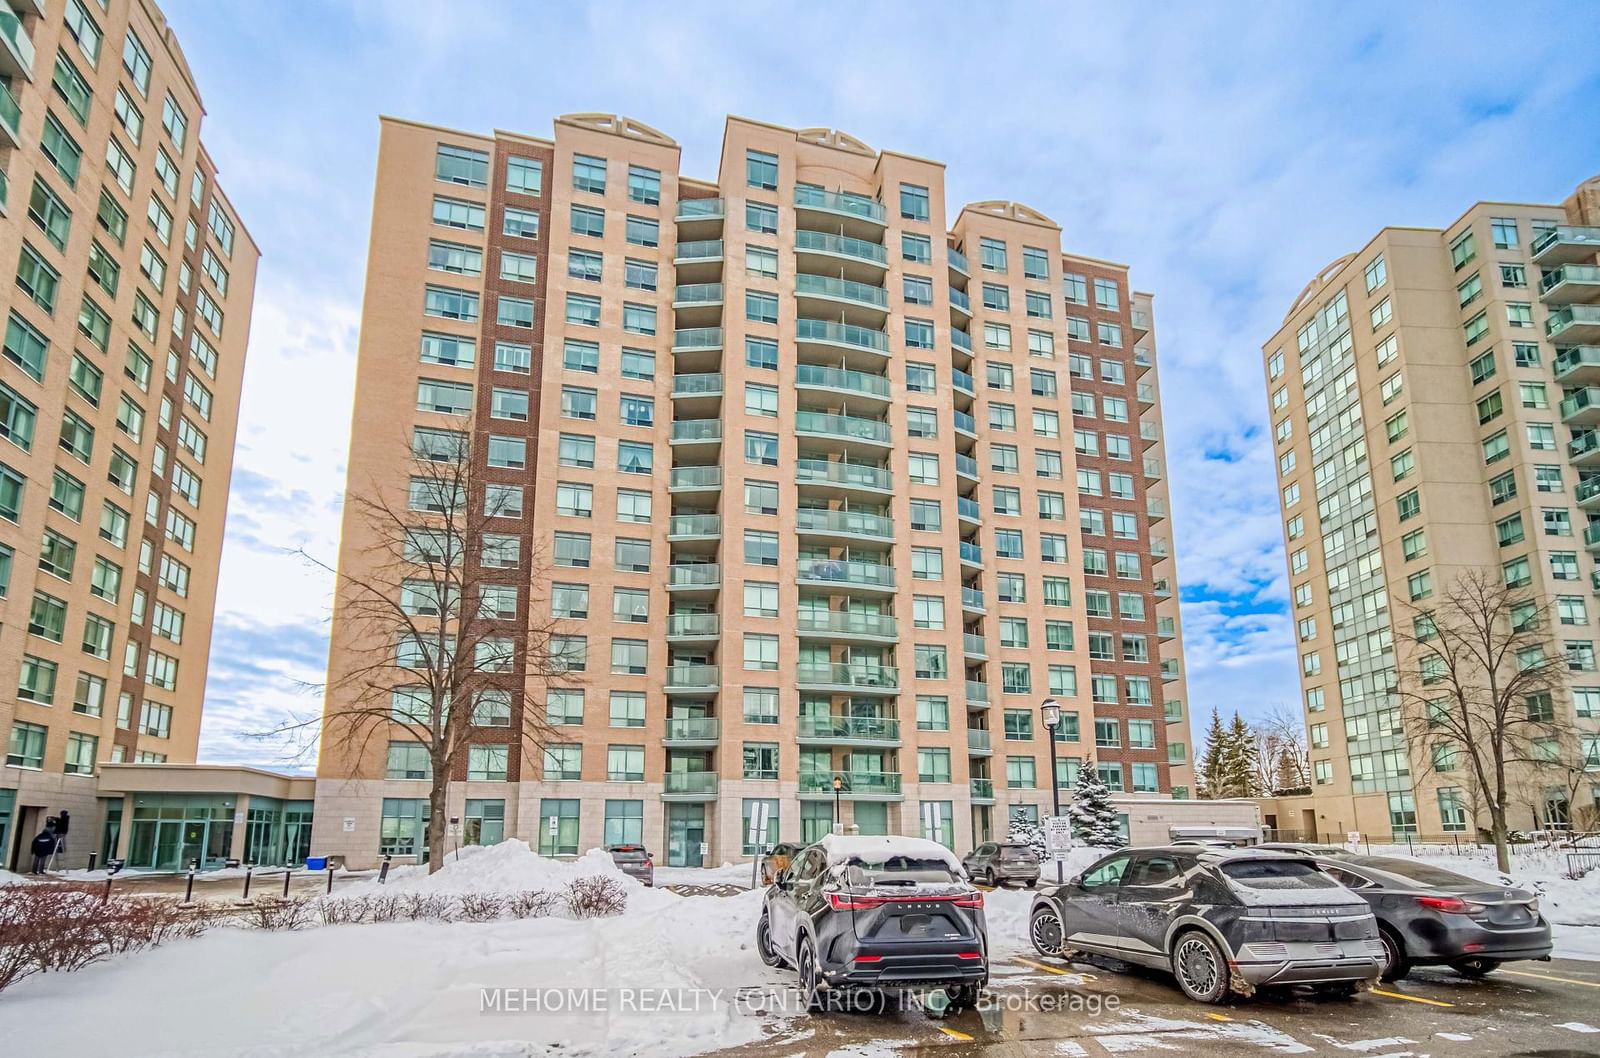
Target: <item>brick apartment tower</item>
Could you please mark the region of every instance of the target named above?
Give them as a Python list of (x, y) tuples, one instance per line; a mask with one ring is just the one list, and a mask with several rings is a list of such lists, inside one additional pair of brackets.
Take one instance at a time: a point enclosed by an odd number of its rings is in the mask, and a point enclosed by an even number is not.
[(217, 185), (216, 168), (199, 139), (203, 107), (187, 63), (160, 10), (143, 0), (9, 0), (0, 10), (0, 261), (16, 263), (15, 282), (4, 287), (5, 339), (0, 372), (0, 666), (15, 692), (0, 696), (0, 721), (9, 737), (0, 775), (0, 866), (14, 866), (48, 813), (70, 808), (77, 822), (67, 864), (78, 866), (102, 840), (95, 774), (100, 762), (195, 761), (258, 251)]
[[(1038, 704), (1052, 694), (1064, 704), (1063, 786), (1086, 757), (1123, 791), (1186, 793), (1192, 780), (1148, 296), (1130, 291), (1126, 266), (1063, 255), (1058, 226), (1032, 209), (1005, 201), (968, 204), (946, 231), (942, 164), (869, 147), (840, 132), (728, 119), (716, 184), (680, 177), (677, 143), (646, 125), (610, 114), (558, 117), (553, 141), (496, 131), (491, 137), (383, 119), (350, 462), (350, 486), (407, 495), (408, 444), (473, 426), (473, 457), (520, 499), (521, 517), (503, 519), (502, 548), (545, 565), (508, 569), (507, 638), (555, 615), (585, 661), (581, 687), (547, 690), (523, 675), (521, 652), (498, 680), (511, 700), (482, 730), (451, 802), (467, 842), (519, 836), (556, 855), (617, 841), (644, 841), (664, 863), (691, 864), (739, 857), (752, 805), (767, 800), (784, 841), (816, 838), (839, 816), (868, 833), (931, 833), (959, 848), (1004, 832), (1008, 813), (1048, 813), (1051, 777)], [(318, 772), (315, 846), (358, 863), (419, 854), (427, 801), (415, 748), (398, 735), (354, 760), (325, 742)], [(525, 699), (559, 725), (560, 738), (529, 761), (506, 727)], [(329, 668), (335, 685), (362, 648), (337, 603)], [(372, 562), (367, 527), (347, 515), (339, 562), (352, 573)]]
[[(1298, 296), (1279, 331), (1263, 346), (1313, 770), (1311, 796), (1281, 799), (1271, 823), (1298, 833), (1438, 836), (1471, 831), (1472, 801), (1463, 761), (1458, 771), (1426, 769), (1406, 743), (1396, 686), (1421, 675), (1395, 643), (1393, 621), (1410, 621), (1401, 603), (1443, 593), (1464, 569), (1499, 569), (1506, 583), (1548, 601), (1557, 617), (1551, 636), (1567, 653), (1572, 692), (1527, 705), (1567, 719), (1579, 737), (1550, 746), (1550, 765), (1520, 772), (1510, 825), (1517, 830), (1562, 823), (1587, 801), (1600, 807), (1600, 675), (1594, 658), (1600, 587), (1595, 561), (1600, 539), (1600, 177), (1582, 184), (1564, 204), (1477, 203), (1445, 228), (1384, 228), (1363, 249), (1332, 262)], [(1574, 802), (1570, 776), (1588, 772)]]

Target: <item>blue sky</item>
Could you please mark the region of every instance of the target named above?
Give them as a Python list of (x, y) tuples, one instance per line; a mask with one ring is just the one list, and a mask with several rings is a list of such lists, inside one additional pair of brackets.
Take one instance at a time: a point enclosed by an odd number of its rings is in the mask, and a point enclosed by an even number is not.
[(334, 0), (317, 5), (164, 0), (208, 107), (203, 133), (228, 194), (263, 250), (201, 745), (202, 759), (282, 765), (293, 747), (253, 735), (319, 708), (332, 582), (289, 551), (300, 547), (331, 561), (335, 554), (380, 112), (477, 131), (501, 128), (548, 136), (552, 115), (577, 111), (623, 112), (669, 133), (683, 145), (685, 174), (713, 178), (725, 113), (797, 127), (835, 126), (871, 144), (946, 161), (949, 201), (1014, 198), (1057, 219), (1071, 250), (1131, 263), (1136, 287), (1154, 292), (1192, 707), (1257, 714), (1298, 697), (1259, 351), (1302, 286), (1329, 260), (1360, 247), (1383, 224), (1442, 226), (1477, 199), (1555, 202), (1600, 168), (1600, 35), (1589, 3), (1531, 5), (1546, 17), (1518, 24), (1504, 4), (992, 5), (946, 9), (924, 4), (537, 5), (516, 3)]

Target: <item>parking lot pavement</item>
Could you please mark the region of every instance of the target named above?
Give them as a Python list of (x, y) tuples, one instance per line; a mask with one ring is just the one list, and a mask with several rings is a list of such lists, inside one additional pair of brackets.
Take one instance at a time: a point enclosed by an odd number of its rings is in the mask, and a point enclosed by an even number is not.
[(920, 1055), (1093, 1058), (1104, 1055), (1159, 1053), (1165, 1055), (1325, 1054), (1351, 1058), (1522, 1056), (1548, 1058), (1591, 1058), (1600, 1052), (1600, 963), (1565, 960), (1514, 964), (1483, 980), (1466, 980), (1445, 969), (1419, 969), (1403, 982), (1385, 985), (1350, 1000), (1271, 991), (1215, 1008), (1187, 1001), (1167, 977), (1109, 961), (1048, 963), (1029, 956), (1008, 958), (993, 965), (988, 1006), (937, 1020), (913, 1003), (893, 1005), (883, 1013), (824, 1014), (792, 1019), (782, 1034), (755, 1047), (725, 1052), (726, 1058)]

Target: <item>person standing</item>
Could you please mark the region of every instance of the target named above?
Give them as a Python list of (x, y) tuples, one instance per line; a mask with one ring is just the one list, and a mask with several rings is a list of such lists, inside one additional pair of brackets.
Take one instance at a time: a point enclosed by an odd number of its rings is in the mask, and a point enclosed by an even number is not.
[(45, 828), (33, 839), (30, 848), (33, 857), (30, 873), (35, 875), (44, 874), (52, 857), (56, 851), (58, 838), (55, 828), (56, 820), (54, 816), (47, 820)]

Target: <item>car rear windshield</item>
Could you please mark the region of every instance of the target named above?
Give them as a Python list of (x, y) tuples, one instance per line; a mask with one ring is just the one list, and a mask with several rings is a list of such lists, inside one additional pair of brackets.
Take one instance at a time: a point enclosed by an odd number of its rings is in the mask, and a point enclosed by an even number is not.
[(1370, 867), (1403, 877), (1425, 887), (1449, 889), (1467, 888), (1472, 889), (1493, 888), (1490, 884), (1470, 877), (1429, 865), (1410, 860), (1387, 857), (1364, 857), (1351, 861), (1358, 865)]
[(957, 881), (956, 875), (945, 861), (932, 858), (915, 857), (896, 854), (880, 859), (853, 857), (846, 863), (852, 884), (883, 884), (944, 883)]
[(1219, 868), (1228, 879), (1252, 889), (1269, 890), (1330, 889), (1339, 887), (1337, 883), (1309, 862), (1289, 859), (1274, 860), (1248, 860), (1225, 863)]
[(999, 858), (1003, 861), (1011, 861), (1028, 863), (1037, 862), (1037, 855), (1031, 847), (1025, 846), (1001, 846)]
[(628, 862), (643, 862), (647, 857), (646, 850), (634, 848), (636, 849), (618, 849), (612, 850), (613, 861)]

